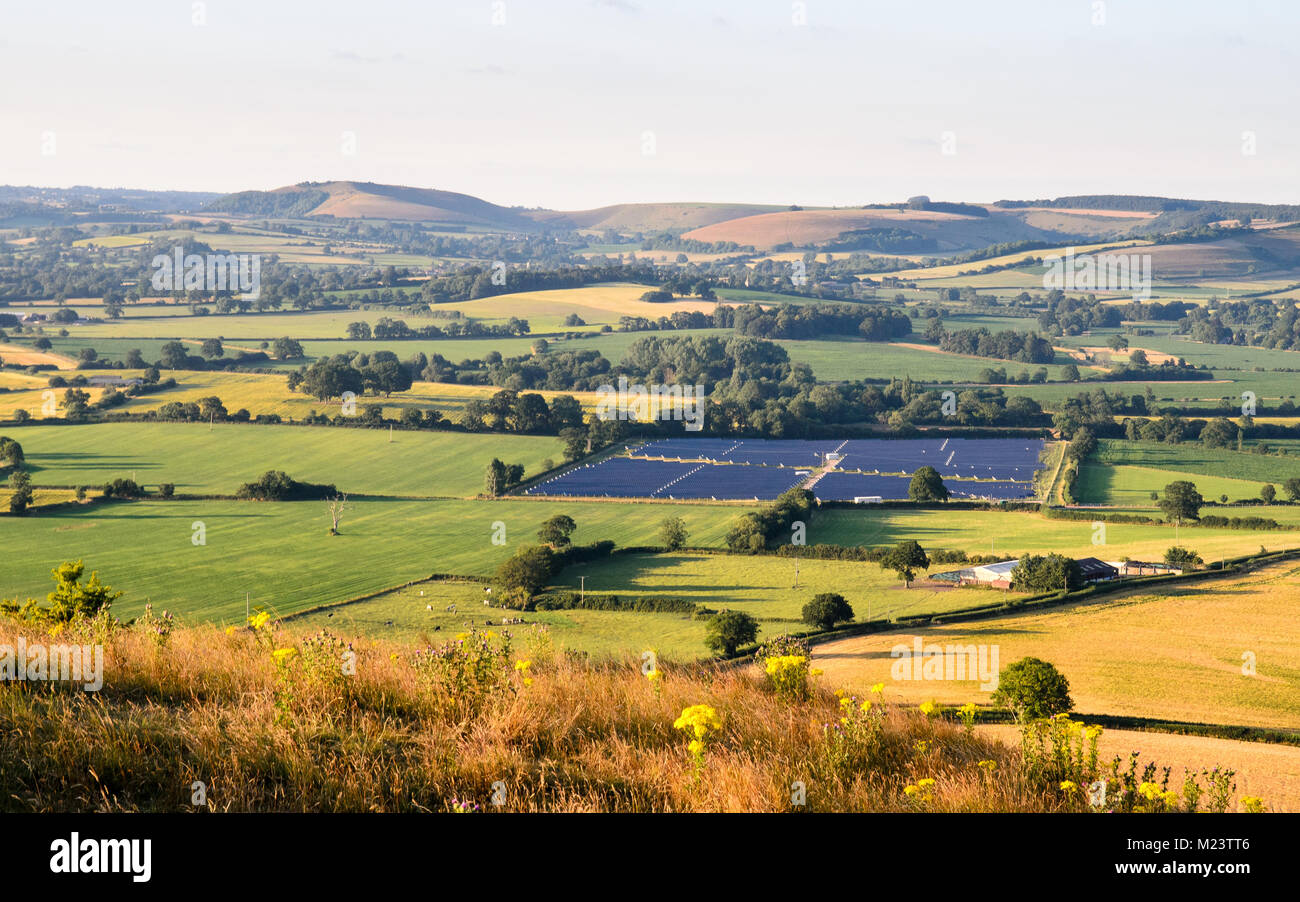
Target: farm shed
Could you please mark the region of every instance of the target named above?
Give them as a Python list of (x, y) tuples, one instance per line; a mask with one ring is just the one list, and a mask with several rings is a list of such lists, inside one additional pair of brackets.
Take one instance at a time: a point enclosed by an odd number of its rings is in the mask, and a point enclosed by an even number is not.
[(1085, 582), (1092, 582), (1116, 579), (1119, 575), (1118, 568), (1096, 558), (1089, 557), (1079, 559), (1075, 562), (1079, 565), (1082, 578)]

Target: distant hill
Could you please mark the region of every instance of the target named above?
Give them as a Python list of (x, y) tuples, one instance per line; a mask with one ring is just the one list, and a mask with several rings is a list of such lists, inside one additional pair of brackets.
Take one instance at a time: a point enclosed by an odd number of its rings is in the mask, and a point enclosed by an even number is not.
[(534, 229), (538, 224), (517, 210), (499, 206), (469, 195), (445, 191), (363, 182), (340, 181), (317, 183), (306, 182), (269, 191), (248, 191), (224, 196), (207, 205), (206, 211), (293, 218), (326, 215), (342, 218), (418, 221), (520, 230)]
[(781, 206), (749, 204), (666, 203), (654, 204), (644, 203), (612, 205), (591, 210), (569, 212), (541, 211), (528, 214), (537, 221), (549, 225), (596, 230), (612, 229), (632, 232), (685, 231), (739, 218), (783, 210)]

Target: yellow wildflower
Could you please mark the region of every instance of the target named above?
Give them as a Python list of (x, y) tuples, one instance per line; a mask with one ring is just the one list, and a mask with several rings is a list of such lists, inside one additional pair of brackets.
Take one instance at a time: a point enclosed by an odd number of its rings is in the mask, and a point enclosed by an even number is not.
[(273, 652), (273, 658), (278, 662), (285, 662), (298, 654), (297, 649), (293, 647), (280, 648)]
[(721, 729), (722, 723), (715, 709), (708, 705), (698, 704), (684, 709), (673, 725), (675, 729), (691, 730), (697, 739), (704, 739), (710, 731)]
[(1066, 780), (1059, 783), (1059, 788), (1067, 793), (1072, 792), (1078, 788), (1077, 784), (1070, 780)]

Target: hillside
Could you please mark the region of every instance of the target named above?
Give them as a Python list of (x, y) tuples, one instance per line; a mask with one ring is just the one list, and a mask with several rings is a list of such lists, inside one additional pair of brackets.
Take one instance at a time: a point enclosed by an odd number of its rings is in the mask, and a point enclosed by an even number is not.
[(697, 229), (714, 224), (760, 214), (773, 212), (783, 209), (773, 205), (685, 203), (638, 204), (633, 203), (612, 205), (585, 211), (560, 212), (546, 211), (530, 214), (536, 220), (546, 224), (581, 229), (649, 232), (667, 230), (679, 231)]
[[(648, 679), (636, 659), (593, 664), (552, 651), (543, 632), (533, 630), (512, 643), (471, 631), (432, 649), (367, 642), (349, 646), (326, 633), (291, 635), (263, 614), (239, 629), (183, 628), (155, 612), (151, 620), (104, 633), (103, 684), (91, 703), (75, 688), (17, 686), (0, 693), (6, 741), (0, 749), (1, 810), (13, 812), (177, 811), (191, 809), (193, 780), (202, 780), (212, 811), (378, 812), (591, 811), (790, 811), (792, 778), (804, 785), (806, 811), (1086, 811), (1086, 800), (1075, 788), (1106, 772), (1096, 763), (1054, 763), (988, 739), (949, 716), (903, 707), (884, 694), (841, 699), (808, 670), (806, 656), (783, 657), (779, 683), (755, 668), (678, 667), (659, 662)], [(1141, 811), (1180, 810), (1186, 802), (1179, 796), (1145, 798), (1130, 778), (1113, 806)], [(48, 642), (43, 631), (0, 619), (0, 642)], [(1027, 727), (1057, 745), (1070, 742), (1069, 720)], [(66, 623), (69, 637), (95, 629), (91, 620)]]
[(207, 211), (293, 217), (329, 215), (336, 218), (385, 219), (461, 224), (504, 229), (532, 229), (536, 225), (520, 213), (469, 195), (439, 190), (354, 182), (301, 183), (267, 192), (253, 191), (224, 196), (204, 207)]
[(1027, 225), (1017, 214), (994, 213), (988, 216), (974, 216), (941, 211), (888, 208), (850, 209), (790, 210), (743, 217), (713, 224), (687, 232), (683, 237), (707, 242), (730, 241), (763, 249), (789, 243), (799, 247), (822, 244), (849, 232), (867, 230), (899, 230), (912, 233), (927, 243), (916, 250), (931, 252), (970, 250), (1007, 242), (1027, 240), (1059, 241), (1071, 236)]

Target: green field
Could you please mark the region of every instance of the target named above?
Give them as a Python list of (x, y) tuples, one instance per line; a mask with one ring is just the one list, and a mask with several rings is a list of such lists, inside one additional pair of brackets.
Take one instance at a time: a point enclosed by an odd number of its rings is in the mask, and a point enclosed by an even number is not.
[[(81, 559), (128, 593), (115, 608), (128, 617), (138, 613), (148, 599), (188, 619), (232, 620), (243, 616), (245, 591), (254, 601), (286, 613), (371, 593), (436, 573), (487, 576), (520, 545), (536, 543), (539, 524), (556, 513), (565, 513), (577, 520), (576, 543), (609, 539), (622, 546), (655, 544), (659, 524), (670, 514), (685, 519), (694, 545), (719, 546), (732, 518), (746, 509), (738, 506), (641, 503), (579, 503), (526, 500), (354, 500), (344, 517), (340, 536), (328, 536), (329, 519), (323, 502), (150, 501), (101, 503), (37, 512), (25, 518), (0, 516), (0, 546), (9, 551), (0, 562), (0, 597), (45, 597), (51, 569), (63, 561)], [(506, 545), (492, 544), (496, 522), (505, 523)], [(196, 522), (204, 525), (206, 545), (192, 544)]]
[[(990, 592), (979, 589), (948, 590), (917, 586), (906, 590), (894, 575), (868, 563), (807, 560), (799, 561), (799, 585), (794, 586), (795, 560), (775, 557), (741, 557), (698, 553), (616, 555), (609, 559), (571, 567), (563, 573), (555, 589), (579, 591), (584, 581), (586, 592), (629, 596), (648, 595), (686, 599), (714, 610), (725, 608), (747, 611), (760, 620), (760, 638), (806, 628), (799, 620), (803, 605), (819, 592), (838, 591), (846, 596), (860, 620), (890, 618), (978, 605), (990, 600)], [(680, 614), (571, 610), (522, 613), (484, 606), (485, 586), (474, 582), (432, 581), (293, 619), (292, 624), (358, 635), (428, 640), (440, 632), (456, 632), (469, 623), (482, 629), (492, 623), (499, 629), (502, 613), (547, 626), (558, 645), (591, 653), (635, 653), (648, 648), (678, 658), (706, 657), (705, 622)], [(527, 626), (504, 626), (516, 634)]]
[(1162, 491), (1167, 484), (1176, 480), (1192, 481), (1206, 500), (1218, 500), (1225, 494), (1232, 501), (1258, 498), (1264, 483), (1271, 483), (1281, 496), (1281, 485), (1286, 479), (1300, 477), (1300, 457), (1253, 454), (1222, 449), (1207, 449), (1195, 443), (1165, 444), (1101, 439), (1097, 452), (1081, 467), (1077, 494), (1081, 503), (1155, 508), (1149, 493)]
[(100, 485), (115, 477), (132, 477), (147, 487), (170, 481), (180, 494), (234, 494), (238, 487), (271, 469), (283, 470), (299, 481), (330, 484), (349, 494), (412, 497), (472, 497), (483, 490), (484, 470), (492, 457), (524, 465), (526, 474), (538, 474), (545, 459), (562, 460), (562, 444), (553, 436), (482, 436), (437, 432), (376, 429), (239, 424), (135, 423), (102, 423), (73, 426), (7, 427), (5, 432), (21, 444), (35, 485)]

